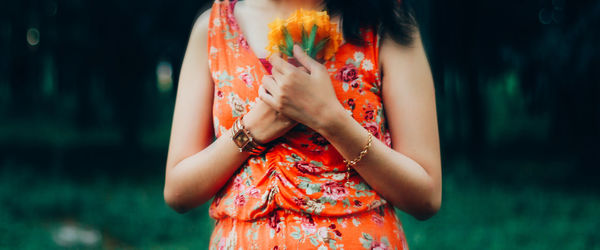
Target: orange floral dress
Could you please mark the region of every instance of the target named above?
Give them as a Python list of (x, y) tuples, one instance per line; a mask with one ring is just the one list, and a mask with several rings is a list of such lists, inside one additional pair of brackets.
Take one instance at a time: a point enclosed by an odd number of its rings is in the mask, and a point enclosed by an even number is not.
[[(408, 249), (403, 228), (392, 206), (367, 184), (355, 171), (351, 170), (349, 181), (345, 180), (345, 167), (342, 156), (325, 138), (307, 126), (299, 124), (275, 142), (264, 154), (249, 157), (214, 198), (209, 209), (209, 215), (217, 221), (210, 240), (210, 249)], [(211, 9), (208, 38), (209, 65), (214, 83), (213, 121), (215, 136), (220, 137), (232, 126), (235, 119), (248, 112), (259, 99), (258, 90), (262, 77), (270, 71), (269, 67), (260, 60), (249, 47), (232, 13), (236, 1), (216, 0)], [(360, 47), (344, 42), (332, 59), (325, 62), (338, 98), (349, 114), (376, 138), (391, 147), (391, 141), (383, 109), (378, 60), (378, 35), (371, 30), (361, 30), (367, 46)]]

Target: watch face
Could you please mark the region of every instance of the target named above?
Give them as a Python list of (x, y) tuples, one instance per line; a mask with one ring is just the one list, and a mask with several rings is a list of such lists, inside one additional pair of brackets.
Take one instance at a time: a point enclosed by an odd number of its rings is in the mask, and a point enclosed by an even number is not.
[(246, 135), (242, 130), (240, 130), (234, 135), (234, 139), (240, 147), (246, 144), (249, 140), (249, 139)]

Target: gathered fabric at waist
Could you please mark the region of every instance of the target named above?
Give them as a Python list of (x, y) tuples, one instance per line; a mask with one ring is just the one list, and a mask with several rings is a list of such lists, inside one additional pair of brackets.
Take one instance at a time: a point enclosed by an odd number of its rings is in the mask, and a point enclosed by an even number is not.
[(321, 216), (343, 216), (371, 210), (388, 203), (371, 188), (357, 172), (350, 170), (350, 178), (346, 181), (346, 168), (339, 153), (333, 149), (315, 152), (298, 149), (283, 142), (275, 145), (262, 155), (250, 157), (235, 173), (214, 198), (209, 210), (210, 216), (215, 219), (229, 217), (241, 220), (252, 220), (266, 216), (276, 209), (282, 209)]
[(408, 246), (402, 225), (395, 212), (394, 208), (390, 204), (368, 211), (347, 216), (333, 217), (319, 216), (282, 209), (274, 210), (264, 217), (249, 221), (244, 221), (229, 217), (225, 217), (217, 220), (211, 236), (209, 249), (236, 249), (241, 247), (245, 249), (373, 249), (400, 249), (407, 250)]

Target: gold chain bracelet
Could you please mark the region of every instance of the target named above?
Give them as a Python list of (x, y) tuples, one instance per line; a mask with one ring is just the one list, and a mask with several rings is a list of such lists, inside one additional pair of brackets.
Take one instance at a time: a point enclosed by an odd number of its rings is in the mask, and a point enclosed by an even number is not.
[(349, 173), (351, 168), (352, 168), (367, 154), (368, 150), (371, 145), (372, 141), (372, 135), (369, 131), (368, 133), (368, 141), (358, 156), (354, 159), (350, 161), (345, 160), (345, 158), (343, 161), (345, 165), (346, 163), (347, 168), (346, 175), (346, 181), (348, 181), (349, 177)]

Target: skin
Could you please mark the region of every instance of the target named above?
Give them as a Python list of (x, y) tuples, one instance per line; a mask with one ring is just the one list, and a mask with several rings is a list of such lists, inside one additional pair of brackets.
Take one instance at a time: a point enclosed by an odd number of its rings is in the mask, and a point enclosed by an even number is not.
[[(380, 68), (385, 74), (382, 85), (383, 101), (392, 141), (392, 149), (374, 138), (367, 154), (356, 164), (355, 169), (371, 187), (393, 205), (421, 220), (429, 218), (440, 210), (442, 189), (440, 152), (434, 87), (431, 72), (418, 31), (412, 46), (399, 45), (388, 37), (383, 37), (380, 48)], [(208, 68), (206, 48), (208, 13), (204, 13), (194, 26), (183, 62), (176, 102), (167, 162), (164, 193), (165, 202), (175, 210), (183, 213), (208, 201), (227, 181), (249, 156), (247, 152), (239, 152), (231, 138), (231, 129), (213, 142), (212, 105), (213, 85)], [(304, 54), (299, 48), (295, 48), (294, 55), (304, 67), (295, 67), (284, 60), (277, 54), (268, 58), (273, 65), (273, 75), (263, 78), (256, 106), (244, 116), (245, 124), (259, 142), (268, 142), (283, 135), (299, 122), (315, 130), (327, 139), (346, 160), (354, 159), (360, 153), (367, 141), (368, 133), (357, 121), (350, 117), (337, 99), (328, 74), (325, 67)], [(276, 17), (284, 18), (297, 8), (320, 9), (318, 1), (260, 0), (247, 0), (236, 4), (235, 14), (250, 46), (259, 57), (267, 54), (264, 48), (266, 44), (266, 24)]]

